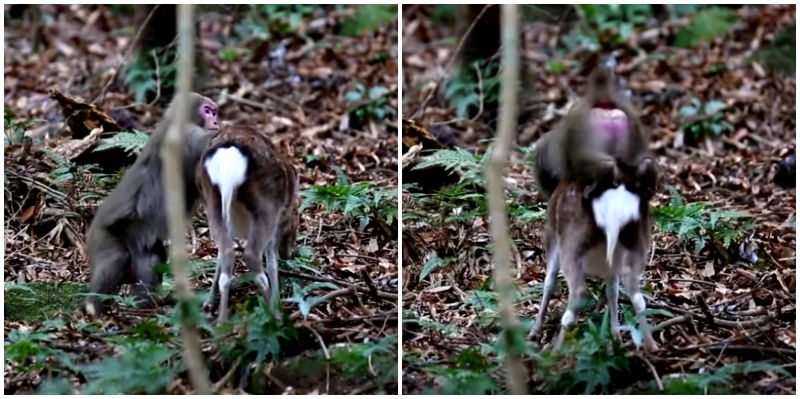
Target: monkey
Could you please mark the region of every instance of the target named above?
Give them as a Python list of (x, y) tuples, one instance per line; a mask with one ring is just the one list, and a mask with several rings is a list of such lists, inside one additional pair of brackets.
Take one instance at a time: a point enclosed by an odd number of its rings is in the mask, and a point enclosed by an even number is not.
[(250, 271), (254, 272), (256, 285), (276, 316), (280, 317), (276, 307), (279, 302), (278, 268), (277, 257), (291, 257), (299, 222), (297, 203), (299, 184), (299, 177), (295, 168), (287, 158), (279, 152), (264, 133), (252, 127), (241, 126), (226, 129), (213, 137), (197, 168), (196, 176), (198, 189), (208, 216), (209, 229), (218, 249), (217, 263), (211, 289), (204, 307), (211, 310), (220, 294), (218, 321), (222, 322), (228, 319), (228, 301), (234, 261), (234, 237), (247, 238), (244, 260)]
[[(556, 187), (549, 200), (545, 229), (545, 242), (547, 257), (547, 265), (541, 305), (531, 336), (538, 341), (547, 312), (549, 302), (559, 271), (563, 272), (569, 291), (567, 307), (561, 320), (561, 329), (554, 341), (554, 347), (559, 348), (563, 342), (565, 333), (574, 322), (577, 309), (587, 290), (585, 279), (587, 274), (605, 279), (612, 332), (619, 338), (618, 294), (620, 280), (624, 285), (636, 314), (641, 314), (647, 308), (638, 282), (646, 266), (646, 255), (649, 250), (651, 241), (650, 197), (637, 195), (637, 174), (642, 171), (623, 170), (621, 183), (613, 188), (607, 189), (594, 198), (586, 198), (584, 194), (585, 186), (574, 181), (564, 180)], [(644, 328), (644, 345), (647, 350), (656, 350), (657, 346), (648, 328)]]
[[(132, 293), (144, 307), (153, 304), (151, 293), (160, 279), (152, 269), (155, 264), (166, 261), (167, 253), (163, 242), (168, 236), (168, 219), (166, 213), (162, 175), (161, 145), (174, 117), (177, 100), (173, 99), (166, 111), (163, 120), (158, 124), (141, 153), (114, 189), (99, 207), (87, 233), (87, 243), (91, 275), (90, 282), (90, 293), (105, 294), (114, 294), (123, 283), (134, 283)], [(198, 197), (194, 179), (195, 168), (212, 134), (220, 129), (217, 106), (212, 100), (192, 92), (189, 97), (190, 119), (185, 131), (182, 164), (185, 184), (184, 188), (187, 211), (191, 211)], [(83, 310), (89, 315), (94, 317), (102, 313), (101, 302), (96, 296), (90, 296), (84, 302)]]
[(636, 172), (638, 194), (650, 196), (655, 189), (657, 178), (655, 161), (648, 151), (649, 136), (634, 106), (622, 88), (611, 66), (599, 64), (590, 75), (585, 95), (572, 106), (562, 121), (536, 144), (534, 173), (541, 193), (546, 200), (562, 180), (567, 179), (581, 184), (586, 190), (587, 197), (592, 197), (606, 189), (614, 186), (620, 181), (624, 169)]

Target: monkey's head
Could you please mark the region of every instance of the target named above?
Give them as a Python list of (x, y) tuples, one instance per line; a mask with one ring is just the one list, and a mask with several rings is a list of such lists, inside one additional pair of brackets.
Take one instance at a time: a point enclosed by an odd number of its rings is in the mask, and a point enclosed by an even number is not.
[(588, 87), (585, 99), (588, 108), (587, 124), (589, 129), (595, 133), (601, 133), (608, 138), (621, 137), (628, 137), (631, 126), (631, 120), (636, 118), (633, 107), (613, 69), (602, 64), (596, 68), (589, 77)]
[(210, 99), (196, 93), (191, 93), (190, 98), (191, 98), (190, 107), (191, 122), (196, 125), (202, 127), (208, 131), (215, 132), (220, 130), (220, 126), (218, 118), (218, 114), (217, 105)]

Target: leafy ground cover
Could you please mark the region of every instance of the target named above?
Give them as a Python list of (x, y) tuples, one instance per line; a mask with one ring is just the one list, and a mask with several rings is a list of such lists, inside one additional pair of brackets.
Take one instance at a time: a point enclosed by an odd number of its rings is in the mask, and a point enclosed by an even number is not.
[[(397, 14), (395, 6), (333, 6), (263, 5), (255, 6), (202, 6), (197, 9), (201, 78), (195, 89), (219, 101), (222, 122), (252, 125), (267, 132), (301, 170), (302, 210), (297, 256), (281, 264), (281, 280), (285, 325), (274, 321), (257, 298), (255, 286), (239, 263), (232, 299), (234, 316), (228, 324), (201, 323), (202, 346), (214, 388), (218, 393), (394, 393), (397, 388), (397, 125)], [(119, 159), (97, 158), (92, 149), (79, 149), (49, 88), (84, 99), (109, 113), (127, 132), (100, 139), (103, 146), (135, 154), (147, 139), (146, 132), (156, 124), (168, 99), (159, 94), (174, 84), (174, 50), (168, 47), (152, 54), (153, 63), (128, 54), (139, 28), (133, 5), (97, 6), (5, 6), (5, 225), (4, 358), (5, 393), (190, 393), (181, 358), (176, 311), (168, 306), (152, 312), (139, 311), (124, 297), (104, 320), (94, 323), (74, 314), (89, 275), (84, 235), (96, 208), (125, 170)], [(210, 286), (216, 252), (202, 213), (195, 216), (190, 237), (194, 289), (202, 296)], [(171, 281), (168, 275), (162, 291), (169, 292)]]
[[(621, 343), (610, 338), (601, 282), (590, 285), (591, 297), (584, 316), (560, 352), (534, 349), (530, 343), (521, 344), (531, 373), (531, 393), (795, 393), (796, 331), (796, 204), (794, 158), (796, 141), (794, 51), (795, 6), (776, 6), (719, 8), (687, 5), (670, 7), (671, 17), (658, 19), (650, 6), (588, 6), (569, 18), (565, 9), (525, 6), (521, 35), (523, 76), (517, 144), (507, 177), (508, 206), (517, 267), (517, 314), (529, 329), (537, 314), (544, 276), (543, 223), (546, 207), (536, 191), (529, 147), (552, 127), (582, 89), (590, 54), (615, 52), (618, 70), (641, 108), (663, 176), (662, 187), (654, 199), (654, 251), (643, 281), (659, 351), (647, 354), (637, 349), (630, 304), (623, 298), (622, 321), (629, 325)], [(449, 148), (430, 153), (411, 146), (403, 159), (403, 393), (498, 393), (506, 390), (501, 366), (506, 348), (497, 342), (498, 317), (491, 275), (491, 247), (483, 186), (483, 169), (496, 127), (497, 55), (468, 65), (450, 64), (462, 38), (455, 26), (468, 27), (473, 21), (460, 21), (456, 6), (407, 6), (403, 8), (403, 113)], [(562, 280), (544, 331), (547, 341), (556, 334), (566, 299), (566, 287)], [(432, 183), (405, 171), (451, 172), (456, 177), (432, 190)]]

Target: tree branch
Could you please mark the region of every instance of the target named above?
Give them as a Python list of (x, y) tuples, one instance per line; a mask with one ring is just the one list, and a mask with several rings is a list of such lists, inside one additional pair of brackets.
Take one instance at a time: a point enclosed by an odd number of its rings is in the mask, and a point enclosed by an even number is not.
[(502, 52), (503, 64), (500, 111), (497, 134), (492, 151), (492, 155), (486, 171), (486, 182), (489, 206), (490, 228), (494, 249), (493, 257), (495, 266), (494, 272), (495, 288), (498, 294), (498, 305), (507, 355), (506, 364), (508, 385), (512, 394), (519, 395), (527, 395), (527, 371), (515, 344), (519, 328), (514, 309), (515, 288), (510, 266), (511, 252), (511, 241), (509, 236), (505, 198), (504, 174), (511, 148), (513, 144), (517, 118), (517, 93), (519, 78), (518, 24), (519, 20), (518, 9), (516, 5), (507, 4), (502, 6), (501, 17), (503, 48)]
[(205, 368), (203, 356), (200, 347), (199, 335), (189, 314), (200, 309), (191, 309), (193, 295), (190, 284), (185, 238), (186, 220), (185, 198), (181, 154), (184, 131), (188, 121), (188, 102), (193, 70), (194, 49), (193, 44), (193, 5), (181, 4), (178, 8), (179, 54), (178, 62), (177, 91), (176, 95), (178, 99), (176, 114), (162, 144), (161, 154), (163, 166), (164, 189), (169, 218), (170, 242), (170, 258), (175, 281), (175, 288), (182, 321), (183, 357), (196, 394), (211, 394), (211, 388)]

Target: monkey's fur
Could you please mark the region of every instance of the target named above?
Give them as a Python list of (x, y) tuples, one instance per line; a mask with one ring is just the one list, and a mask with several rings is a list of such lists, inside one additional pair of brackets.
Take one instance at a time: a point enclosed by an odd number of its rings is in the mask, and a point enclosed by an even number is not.
[[(218, 320), (227, 320), (229, 291), (233, 275), (234, 251), (234, 237), (247, 238), (247, 245), (244, 252), (244, 261), (250, 271), (256, 273), (255, 281), (261, 293), (275, 311), (279, 300), (278, 270), (277, 257), (290, 257), (294, 247), (299, 220), (297, 205), (299, 179), (297, 171), (287, 158), (280, 154), (265, 134), (251, 127), (235, 127), (223, 131), (214, 137), (197, 168), (197, 183), (208, 217), (210, 231), (218, 249), (217, 264), (211, 290), (205, 306), (212, 309), (218, 293), (220, 297)], [(263, 263), (266, 258), (266, 269)]]
[[(619, 84), (618, 79), (611, 68), (599, 65), (590, 76), (585, 95), (572, 106), (562, 121), (536, 144), (536, 161), (534, 173), (541, 193), (547, 199), (560, 182), (567, 179), (584, 185), (590, 196), (614, 185), (620, 181), (623, 169), (641, 171), (641, 175), (635, 177), (641, 181), (641, 189), (647, 191), (639, 194), (651, 195), (655, 187), (657, 175), (654, 162), (648, 151), (649, 135), (639, 118), (639, 114)], [(625, 132), (616, 137), (614, 133), (608, 132), (590, 123), (590, 114), (597, 110), (611, 110), (624, 112)]]
[[(177, 101), (173, 100), (141, 153), (115, 188), (98, 209), (87, 234), (87, 242), (91, 274), (90, 293), (115, 294), (122, 284), (129, 283), (135, 284), (131, 292), (145, 305), (152, 304), (151, 292), (160, 280), (152, 268), (155, 264), (166, 261), (167, 254), (163, 241), (168, 235), (168, 219), (166, 215), (162, 177), (161, 145), (173, 119)], [(190, 120), (184, 133), (182, 160), (186, 209), (192, 211), (198, 196), (194, 180), (196, 166), (214, 130), (219, 130), (216, 104), (208, 98), (192, 92), (189, 99)], [(96, 316), (103, 312), (101, 301), (95, 296), (90, 296), (84, 301), (83, 308), (89, 316)]]

